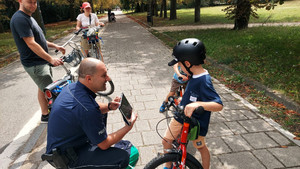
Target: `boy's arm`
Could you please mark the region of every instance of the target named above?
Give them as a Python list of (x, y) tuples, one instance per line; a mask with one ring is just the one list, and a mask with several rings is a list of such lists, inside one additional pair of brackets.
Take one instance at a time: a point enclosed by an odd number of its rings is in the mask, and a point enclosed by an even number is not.
[(200, 106), (201, 106), (205, 109), (204, 110), (213, 112), (220, 111), (223, 109), (223, 105), (215, 102), (203, 102), (197, 101), (199, 102), (194, 102), (187, 105), (186, 106), (184, 112), (186, 116), (191, 117), (193, 113), (194, 110)]
[(177, 75), (178, 77), (182, 77), (183, 82), (184, 81), (187, 81), (188, 79), (188, 77), (183, 75), (179, 72), (178, 65), (178, 63), (176, 63), (173, 67), (174, 71)]

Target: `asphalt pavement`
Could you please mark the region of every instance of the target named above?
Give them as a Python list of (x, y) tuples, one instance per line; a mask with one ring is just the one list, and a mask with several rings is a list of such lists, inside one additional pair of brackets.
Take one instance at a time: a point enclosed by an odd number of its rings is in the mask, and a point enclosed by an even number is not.
[[(107, 24), (102, 36), (104, 43), (102, 47), (105, 62), (108, 68), (108, 73), (111, 77), (115, 85), (115, 91), (110, 97), (97, 97), (97, 100), (108, 102), (123, 92), (139, 115), (137, 122), (130, 133), (127, 134), (124, 139), (130, 140), (138, 149), (140, 154), (136, 169), (142, 168), (162, 150), (161, 139), (156, 131), (156, 124), (165, 117), (164, 114), (159, 113), (159, 107), (169, 91), (173, 69), (166, 64), (171, 60), (171, 50), (166, 46), (146, 29), (124, 15), (117, 15), (117, 22)], [(212, 80), (215, 88), (220, 95), (224, 104), (224, 109), (219, 112), (213, 112), (212, 114), (210, 126), (206, 141), (211, 154), (211, 169), (217, 169), (229, 168), (246, 169), (281, 168), (300, 168), (300, 141), (294, 140), (294, 136), (272, 120), (260, 115), (258, 109), (215, 79)], [(22, 147), (29, 147), (27, 151), (19, 152), (16, 156), (15, 160), (10, 164), (10, 168), (38, 169), (53, 168), (46, 162), (42, 162), (40, 157), (45, 152), (46, 142), (46, 130), (47, 126), (40, 123), (30, 137), (33, 141), (29, 141)], [(108, 124), (107, 129), (109, 133), (117, 130), (124, 125), (120, 112), (117, 110), (109, 113)], [(200, 154), (190, 145), (188, 149), (191, 154), (200, 159)], [(161, 135), (167, 127), (165, 121), (158, 126), (158, 131)]]

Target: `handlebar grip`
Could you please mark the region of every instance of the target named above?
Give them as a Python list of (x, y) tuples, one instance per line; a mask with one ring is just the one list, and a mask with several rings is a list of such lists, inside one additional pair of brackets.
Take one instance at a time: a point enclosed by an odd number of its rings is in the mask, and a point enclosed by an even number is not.
[(182, 77), (178, 77), (179, 81), (180, 80), (184, 79)]
[(82, 31), (82, 28), (80, 28), (77, 32), (73, 33), (77, 35)]
[(194, 113), (196, 113), (200, 115), (204, 113), (205, 111), (203, 107), (201, 106), (200, 106), (194, 110)]

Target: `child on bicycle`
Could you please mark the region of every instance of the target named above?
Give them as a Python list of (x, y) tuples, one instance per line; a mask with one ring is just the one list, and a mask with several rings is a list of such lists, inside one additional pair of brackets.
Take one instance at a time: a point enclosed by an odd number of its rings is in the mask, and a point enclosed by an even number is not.
[[(184, 112), (186, 116), (190, 117), (192, 116), (197, 119), (200, 124), (200, 133), (197, 139), (193, 141), (193, 146), (198, 149), (201, 155), (202, 159), (202, 164), (204, 169), (209, 169), (210, 163), (210, 156), (209, 151), (205, 143), (205, 137), (207, 133), (210, 119), (211, 111), (219, 111), (223, 109), (223, 104), (219, 96), (215, 90), (211, 81), (211, 78), (207, 70), (202, 67), (202, 63), (203, 64), (206, 57), (206, 52), (204, 44), (200, 40), (193, 38), (187, 38), (189, 39), (184, 39), (177, 43), (177, 44), (173, 49), (173, 55), (174, 59), (167, 65), (171, 66), (177, 63), (188, 76), (191, 76), (187, 85), (186, 90), (179, 105), (185, 106)], [(162, 141), (164, 149), (165, 150), (173, 148), (171, 144), (179, 135), (182, 127), (183, 119), (176, 117), (171, 120), (171, 121)], [(201, 107), (205, 110), (200, 113), (193, 113), (196, 108)], [(167, 162), (164, 169), (169, 169), (172, 164)]]
[(176, 91), (178, 90), (180, 86), (183, 86), (185, 89), (188, 79), (187, 75), (182, 71), (180, 65), (179, 67), (177, 62), (176, 64), (174, 64), (173, 68), (175, 72), (172, 79), (171, 87), (170, 91), (167, 96), (165, 100), (163, 102), (159, 110), (161, 113), (165, 112), (167, 103), (170, 96), (174, 96)]

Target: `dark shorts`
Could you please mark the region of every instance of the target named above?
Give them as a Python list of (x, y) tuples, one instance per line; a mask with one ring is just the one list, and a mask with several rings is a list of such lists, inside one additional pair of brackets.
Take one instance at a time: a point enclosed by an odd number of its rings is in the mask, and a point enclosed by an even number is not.
[(53, 82), (52, 75), (52, 71), (51, 66), (50, 66), (47, 64), (42, 64), (44, 65), (39, 65), (28, 67), (23, 66), (25, 70), (30, 76), (42, 92), (44, 88)]
[(114, 169), (120, 169), (125, 168), (128, 166), (129, 162), (129, 154), (124, 150), (118, 148), (112, 147), (111, 147), (106, 150), (102, 150), (98, 147), (96, 146), (92, 146), (89, 144), (87, 144), (78, 149), (76, 150), (75, 150), (78, 157), (78, 158), (75, 162), (71, 162), (70, 167), (71, 168), (87, 168), (91, 169), (93, 168)]

